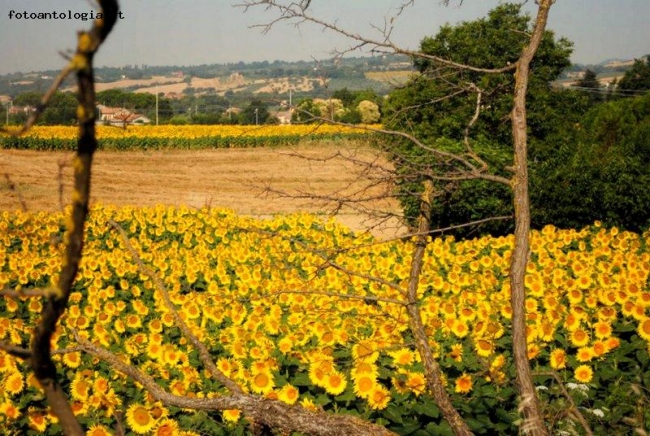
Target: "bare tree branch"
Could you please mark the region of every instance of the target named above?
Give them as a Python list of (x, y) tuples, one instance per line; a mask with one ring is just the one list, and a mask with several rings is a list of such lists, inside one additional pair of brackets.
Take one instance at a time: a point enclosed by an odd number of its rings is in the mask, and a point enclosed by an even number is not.
[(113, 368), (139, 383), (157, 400), (167, 405), (194, 410), (219, 410), (234, 409), (241, 410), (245, 416), (258, 422), (262, 422), (277, 430), (296, 431), (312, 435), (333, 436), (387, 436), (395, 434), (382, 427), (370, 423), (349, 415), (310, 411), (298, 405), (291, 406), (279, 401), (242, 393), (235, 393), (213, 398), (191, 398), (170, 394), (160, 387), (153, 378), (134, 367), (125, 363), (112, 353), (91, 343), (74, 332), (76, 340), (86, 352), (108, 363)]
[(205, 346), (193, 333), (187, 324), (183, 321), (170, 298), (169, 294), (162, 280), (149, 268), (145, 266), (136, 250), (132, 246), (125, 231), (114, 221), (110, 219), (109, 223), (120, 235), (127, 249), (141, 272), (149, 277), (155, 283), (156, 287), (162, 295), (166, 306), (169, 309), (174, 321), (183, 334), (198, 351), (201, 360), (214, 379), (218, 381), (231, 392), (239, 394), (243, 392), (241, 388), (218, 369), (212, 359), (209, 352)]

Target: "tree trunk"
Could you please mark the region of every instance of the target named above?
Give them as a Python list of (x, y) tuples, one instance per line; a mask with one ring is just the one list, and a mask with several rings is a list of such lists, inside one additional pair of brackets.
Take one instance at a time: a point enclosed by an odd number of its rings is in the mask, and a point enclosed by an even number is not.
[(407, 293), (407, 311), (409, 318), (409, 327), (415, 339), (416, 347), (422, 359), (427, 387), (440, 410), (456, 435), (463, 436), (472, 435), (472, 432), (452, 404), (450, 399), (442, 382), (440, 368), (434, 357), (421, 317), (417, 299), (417, 292), (427, 240), (427, 234), (430, 229), (431, 207), (434, 192), (433, 183), (428, 180), (424, 182), (425, 189), (421, 199), (421, 213), (419, 223), (418, 234), (413, 255)]
[(540, 0), (534, 29), (529, 43), (524, 49), (518, 61), (515, 76), (514, 103), (512, 113), (512, 123), (514, 147), (514, 172), (513, 187), (515, 218), (515, 242), (510, 269), (513, 341), (513, 352), (515, 359), (518, 389), (521, 396), (519, 410), (523, 417), (522, 433), (537, 435), (548, 435), (533, 382), (527, 354), (525, 301), (525, 286), (524, 281), (529, 254), (530, 210), (528, 189), (526, 97), (530, 66), (541, 41), (546, 25), (550, 8), (555, 0)]

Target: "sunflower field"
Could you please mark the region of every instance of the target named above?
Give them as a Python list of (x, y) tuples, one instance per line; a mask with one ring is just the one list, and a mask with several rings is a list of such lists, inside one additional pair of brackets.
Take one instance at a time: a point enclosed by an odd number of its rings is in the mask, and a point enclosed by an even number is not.
[[(363, 139), (371, 136), (370, 128), (376, 128), (380, 126), (368, 126), (350, 127), (325, 124), (321, 125), (267, 125), (261, 126), (239, 125), (191, 125), (129, 126), (125, 128), (97, 125), (97, 137), (100, 149), (109, 150), (138, 150), (171, 148), (180, 149), (231, 148), (238, 147), (283, 146), (296, 144), (307, 139), (322, 140), (343, 139)], [(78, 128), (74, 126), (35, 126), (22, 136), (16, 137), (0, 134), (0, 148), (11, 149), (50, 150), (75, 150), (78, 132)]]
[[(111, 222), (118, 222), (145, 265), (161, 278), (181, 318), (207, 347), (220, 370), (248, 392), (333, 413), (354, 414), (402, 434), (449, 434), (451, 430), (425, 390), (422, 364), (409, 331), (404, 301), (413, 241), (376, 242), (371, 236), (356, 236), (332, 220), (326, 221), (309, 214), (282, 215), (268, 221), (242, 217), (224, 209), (179, 207), (119, 208), (97, 205), (91, 210), (83, 259), (67, 311), (52, 341), (61, 382), (71, 398), (73, 411), (92, 436), (107, 435), (122, 424), (127, 435), (216, 435), (245, 434), (248, 426), (238, 410), (194, 411), (164, 405), (104, 361), (80, 351), (71, 329), (149, 375), (169, 393), (197, 398), (210, 398), (225, 394), (223, 388), (207, 375), (196, 350), (183, 337), (153, 280), (139, 269)], [(579, 410), (596, 434), (631, 434), (637, 429), (650, 430), (650, 236), (602, 228), (598, 223), (581, 230), (561, 230), (550, 226), (532, 234), (526, 281), (527, 293), (528, 351), (547, 422), (552, 430), (583, 433), (574, 413)], [(511, 344), (508, 270), (513, 237), (470, 239), (435, 238), (428, 242), (419, 289), (419, 306), (453, 403), (476, 434), (516, 434), (519, 422)], [(45, 288), (57, 275), (62, 254), (63, 214), (2, 212), (0, 216), (0, 289)], [(13, 435), (56, 435), (62, 432), (26, 364), (0, 351), (0, 426)], [(29, 296), (0, 297), (0, 341), (27, 347), (43, 301)]]

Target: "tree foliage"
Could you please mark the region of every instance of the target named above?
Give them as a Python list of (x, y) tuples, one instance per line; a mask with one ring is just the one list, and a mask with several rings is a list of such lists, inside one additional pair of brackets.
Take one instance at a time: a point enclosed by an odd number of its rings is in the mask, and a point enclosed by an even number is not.
[[(446, 64), (418, 58), (414, 62), (420, 73), (403, 87), (390, 94), (384, 109), (384, 122), (389, 129), (408, 132), (426, 143), (452, 152), (463, 153), (467, 139), (476, 153), (500, 175), (509, 176), (504, 169), (511, 161), (513, 143), (510, 116), (514, 83), (513, 74), (490, 74), (480, 70), (497, 68), (516, 62), (531, 30), (531, 18), (523, 14), (520, 5), (504, 4), (491, 11), (487, 17), (453, 26), (444, 25), (436, 36), (424, 38), (421, 43), (421, 52), (477, 68), (472, 70), (455, 68)], [(437, 197), (432, 211), (433, 221), (444, 227), (467, 222), (468, 218), (484, 218), (512, 210), (510, 194), (506, 188), (490, 188), (483, 181), (469, 180), (439, 184)], [(552, 132), (547, 123), (534, 121), (544, 118), (550, 104), (554, 102), (549, 84), (570, 64), (571, 43), (564, 39), (556, 39), (551, 31), (545, 31), (538, 53), (532, 62), (527, 106), (530, 119), (529, 133), (532, 140), (541, 140)], [(393, 154), (394, 161), (405, 177), (398, 188), (407, 219), (412, 225), (416, 220), (417, 201), (408, 193), (418, 189), (422, 176), (413, 166), (433, 165), (443, 172), (447, 170), (444, 163), (434, 165), (431, 154), (403, 140)], [(488, 229), (494, 233), (505, 233), (512, 229), (511, 225), (496, 223)], [(478, 204), (464, 200), (476, 195), (482, 199)], [(478, 111), (479, 115), (475, 123), (470, 122)]]
[[(533, 221), (538, 228), (549, 222), (561, 227), (579, 228), (599, 220), (608, 226), (614, 226), (638, 232), (648, 228), (650, 224), (650, 192), (646, 189), (650, 182), (650, 94), (632, 99), (619, 100), (602, 104), (591, 109), (573, 129), (564, 130), (564, 138), (554, 142), (555, 152), (533, 167), (532, 203), (539, 205), (533, 211)], [(552, 208), (541, 206), (551, 204)]]
[(268, 105), (264, 102), (259, 99), (255, 99), (246, 107), (243, 110), (239, 115), (239, 119), (240, 123), (245, 124), (249, 124), (253, 125), (258, 124), (264, 124), (268, 122), (271, 117), (268, 109)]
[(618, 85), (618, 90), (629, 91), (645, 91), (650, 90), (650, 59), (647, 55), (644, 59), (636, 59), (631, 69), (626, 72), (624, 76), (620, 81)]
[[(57, 91), (51, 96), (48, 106), (40, 117), (38, 124), (57, 125), (73, 125), (76, 121), (76, 112), (78, 104), (77, 100), (73, 94), (68, 92), (61, 92)], [(36, 108), (40, 105), (41, 93), (35, 92), (27, 92), (17, 96), (13, 103), (16, 106), (28, 106), (32, 108)], [(25, 122), (28, 113), (21, 113), (13, 120), (20, 123)]]

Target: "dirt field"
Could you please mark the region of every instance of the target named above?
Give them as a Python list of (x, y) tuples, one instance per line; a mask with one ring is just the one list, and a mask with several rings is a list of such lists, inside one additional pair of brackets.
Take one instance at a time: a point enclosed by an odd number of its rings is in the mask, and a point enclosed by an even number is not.
[[(96, 156), (90, 201), (107, 204), (144, 206), (157, 204), (224, 207), (233, 209), (239, 214), (263, 217), (302, 210), (320, 214), (327, 214), (332, 205), (326, 207), (320, 202), (289, 197), (268, 192), (267, 188), (292, 194), (307, 192), (322, 196), (364, 189), (365, 184), (359, 181), (353, 163), (342, 159), (327, 159), (338, 152), (342, 145), (318, 143), (314, 145), (280, 149), (228, 149), (192, 151), (98, 152)], [(60, 179), (63, 187), (63, 203), (68, 204), (72, 173), (70, 166), (72, 153), (0, 150), (0, 210), (13, 210), (21, 208), (21, 200), (32, 210), (56, 210), (60, 208)], [(337, 220), (357, 231), (372, 228), (372, 233), (381, 238), (394, 237), (403, 231), (396, 218), (376, 228), (376, 221), (367, 215), (348, 208), (337, 214)], [(376, 200), (365, 205), (374, 209), (399, 213), (397, 205), (394, 201)], [(374, 158), (368, 149), (355, 150), (355, 157)], [(381, 193), (387, 186), (375, 186), (365, 195)], [(16, 189), (9, 189), (12, 183)]]

